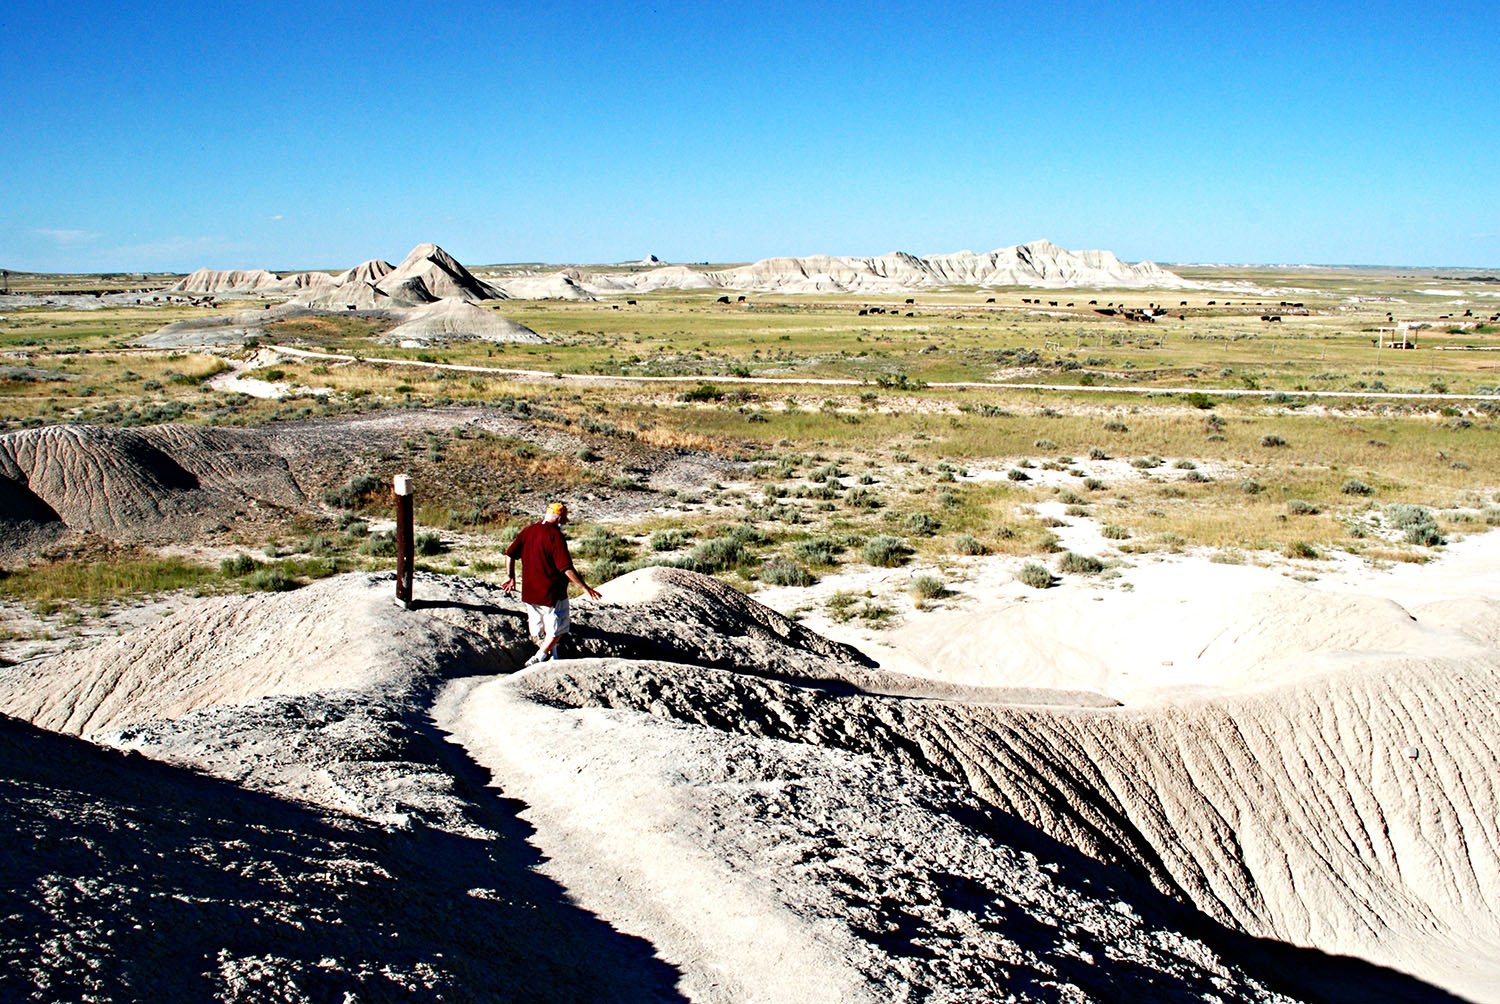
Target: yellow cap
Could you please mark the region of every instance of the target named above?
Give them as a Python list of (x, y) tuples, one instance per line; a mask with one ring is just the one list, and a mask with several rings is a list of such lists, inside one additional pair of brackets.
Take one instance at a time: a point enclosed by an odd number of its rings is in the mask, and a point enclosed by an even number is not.
[(552, 516), (565, 516), (569, 513), (566, 504), (561, 502), (552, 502), (547, 509), (547, 515)]

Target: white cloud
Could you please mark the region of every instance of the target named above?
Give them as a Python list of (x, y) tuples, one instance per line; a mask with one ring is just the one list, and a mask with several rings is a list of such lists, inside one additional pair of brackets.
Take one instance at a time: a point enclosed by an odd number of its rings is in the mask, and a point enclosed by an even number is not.
[(36, 228), (33, 232), (37, 235), (47, 239), (61, 246), (74, 246), (91, 243), (99, 239), (100, 235), (95, 232), (79, 229), (57, 228)]
[(270, 221), (280, 221), (284, 219), (284, 215), (279, 213), (270, 217)]

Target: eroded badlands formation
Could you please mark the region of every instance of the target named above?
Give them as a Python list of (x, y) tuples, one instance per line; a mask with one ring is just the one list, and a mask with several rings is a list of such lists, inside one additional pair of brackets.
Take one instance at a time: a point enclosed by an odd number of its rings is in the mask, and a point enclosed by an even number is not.
[(548, 273), (526, 272), (497, 274), (493, 283), (481, 281), (436, 244), (418, 245), (398, 267), (375, 259), (338, 274), (303, 272), (280, 276), (264, 270), (198, 270), (167, 289), (171, 293), (228, 295), (287, 295), (298, 305), (337, 309), (373, 309), (409, 306), (445, 298), (476, 300), (516, 298), (584, 299), (600, 294), (678, 289), (721, 289), (745, 292), (814, 293), (896, 293), (955, 286), (1004, 286), (1118, 288), (1190, 288), (1195, 284), (1149, 261), (1128, 265), (1108, 250), (1070, 251), (1043, 239), (983, 253), (967, 251), (921, 257), (900, 251), (873, 257), (838, 256), (776, 257), (726, 269), (672, 265), (632, 269), (577, 267)]
[[(231, 1000), (377, 998), (408, 992), (451, 999), (786, 1001), (999, 1000), (1500, 1000), (1500, 826), (1496, 810), (1500, 605), (1454, 596), (1411, 610), (1290, 583), (1305, 608), (1345, 619), (1341, 632), (1317, 631), (1318, 616), (1281, 630), (1277, 658), (1316, 653), (1308, 673), (1209, 697), (1024, 691), (1014, 673), (895, 673), (710, 579), (675, 569), (645, 569), (606, 584), (602, 601), (577, 603), (574, 657), (528, 670), (521, 608), (486, 582), (420, 576), (417, 610), (395, 606), (389, 576), (349, 574), (287, 594), (197, 599), (150, 628), (86, 649), (0, 671), (0, 809), (15, 840), (0, 859), (9, 903), (0, 982), (8, 996), (42, 986), (47, 996)], [(1216, 608), (1188, 603), (1178, 615), (1193, 625)], [(1027, 602), (1067, 602), (1062, 588)]]

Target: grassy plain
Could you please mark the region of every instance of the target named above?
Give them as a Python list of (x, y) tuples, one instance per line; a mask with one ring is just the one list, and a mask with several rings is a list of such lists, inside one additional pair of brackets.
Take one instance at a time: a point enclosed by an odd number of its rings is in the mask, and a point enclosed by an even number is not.
[[(1047, 554), (1057, 543), (1036, 505), (1056, 501), (1113, 529), (1124, 552), (1206, 546), (1231, 554), (1364, 555), (1374, 560), (1424, 560), (1434, 545), (1408, 541), (1384, 513), (1392, 502), (1431, 508), (1441, 537), (1498, 523), (1500, 375), (1500, 286), (1480, 278), (1396, 270), (1183, 268), (1212, 289), (1165, 291), (994, 289), (877, 297), (748, 295), (745, 302), (717, 303), (717, 294), (672, 292), (580, 302), (510, 300), (490, 306), (543, 334), (546, 345), (464, 343), (419, 350), (377, 344), (382, 320), (338, 315), (270, 323), (259, 348), (286, 346), (355, 357), (356, 361), (305, 359), (247, 349), (166, 352), (133, 347), (132, 339), (204, 308), (6, 309), (0, 323), (0, 428), (75, 421), (114, 424), (172, 421), (246, 424), (382, 408), (496, 402), (572, 432), (718, 454), (748, 464), (738, 481), (669, 493), (663, 508), (609, 527), (616, 540), (592, 548), (596, 576), (642, 561), (670, 558), (750, 582), (859, 560), (870, 537), (895, 536), (923, 558), (970, 553)], [(465, 495), (476, 467), (524, 464), (565, 491), (624, 491), (618, 472), (571, 457), (520, 456), (512, 445), (452, 441), (428, 452), (461, 461), (467, 481), (442, 489), (443, 462), (423, 472), (437, 493), (421, 517), (457, 545), (438, 567), (492, 569), (509, 514)], [(269, 401), (211, 389), (205, 380), (233, 364), (247, 375), (325, 391)], [(1148, 325), (1098, 311), (1151, 304), (1167, 311)], [(1397, 321), (1419, 322), (1416, 350), (1387, 347)], [(443, 365), (538, 371), (541, 377), (441, 369)], [(324, 549), (353, 555), (364, 544), (335, 535)], [(676, 548), (653, 547), (653, 533), (680, 533)], [(739, 533), (738, 543), (699, 553), (703, 544)], [(983, 388), (934, 387), (945, 381), (986, 382)], [(585, 383), (566, 375), (622, 378)], [(343, 518), (373, 515), (356, 505)]]

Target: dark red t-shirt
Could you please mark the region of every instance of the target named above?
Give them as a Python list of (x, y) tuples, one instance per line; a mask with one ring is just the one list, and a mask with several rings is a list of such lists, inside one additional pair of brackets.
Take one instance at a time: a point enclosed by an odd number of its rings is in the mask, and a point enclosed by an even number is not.
[(504, 553), (511, 558), (518, 558), (522, 563), (522, 586), (521, 597), (524, 603), (552, 606), (566, 598), (568, 581), (565, 573), (573, 567), (567, 545), (557, 522), (538, 522), (523, 528)]

